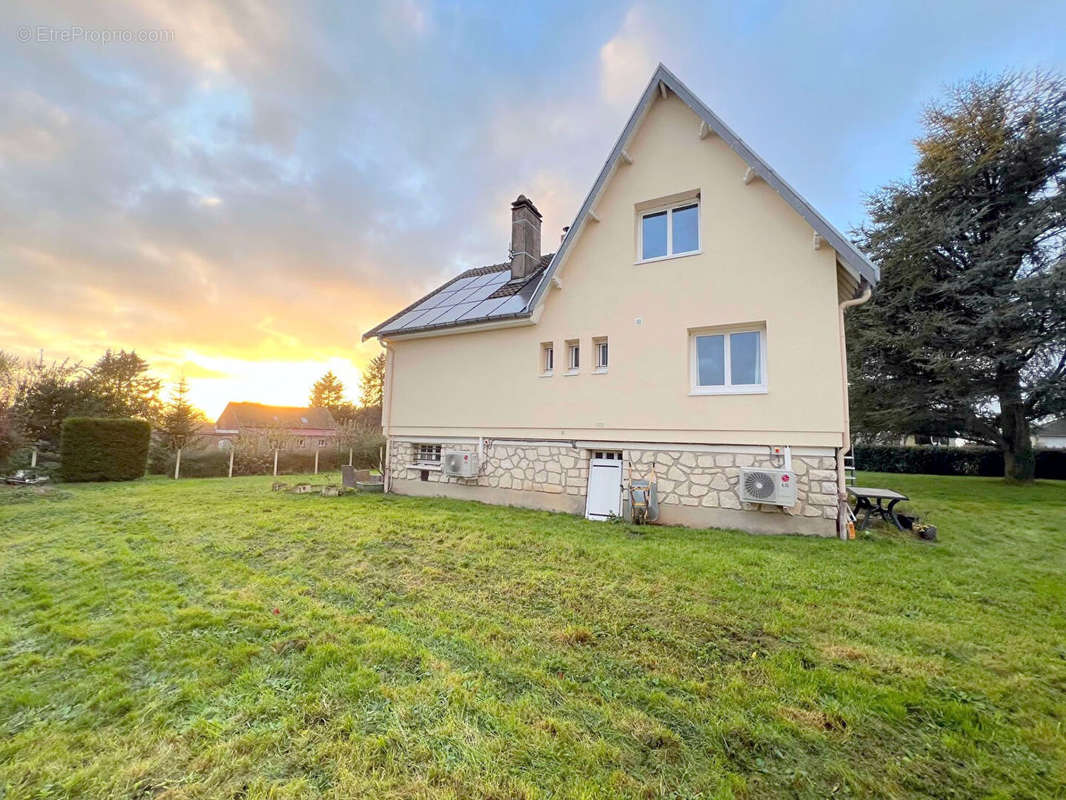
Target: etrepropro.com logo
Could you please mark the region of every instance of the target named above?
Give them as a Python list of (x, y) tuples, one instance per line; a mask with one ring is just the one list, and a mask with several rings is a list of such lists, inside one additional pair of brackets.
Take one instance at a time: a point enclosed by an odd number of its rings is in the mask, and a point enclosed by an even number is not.
[(22, 25), (17, 28), (16, 37), (19, 43), (56, 43), (60, 44), (86, 42), (94, 44), (112, 44), (169, 43), (175, 40), (175, 32), (170, 29), (91, 28), (77, 25), (63, 26), (39, 25)]

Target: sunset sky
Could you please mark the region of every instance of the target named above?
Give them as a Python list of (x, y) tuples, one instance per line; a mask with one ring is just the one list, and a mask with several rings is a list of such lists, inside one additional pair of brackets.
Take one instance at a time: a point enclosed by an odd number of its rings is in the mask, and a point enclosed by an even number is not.
[[(1066, 2), (1019, 2), (1004, 16), (1002, 2), (634, 3), (437, 4), (407, 0), (377, 4), (89, 2), (4, 4), (0, 84), (0, 350), (93, 361), (106, 347), (136, 349), (167, 382), (186, 375), (193, 400), (214, 418), (229, 399), (303, 405), (312, 381), (331, 368), (358, 398), (358, 374), (379, 346), (359, 343), (361, 333), (459, 270), (507, 259), (510, 202), (520, 192), (532, 197), (543, 214), (546, 251), (570, 222), (657, 61), (665, 63), (836, 225), (845, 230), (863, 221), (863, 194), (908, 174), (922, 104), (951, 82), (1011, 67), (1066, 70)], [(171, 42), (84, 41), (93, 32), (167, 30)], [(81, 41), (61, 41), (74, 25), (84, 30)]]

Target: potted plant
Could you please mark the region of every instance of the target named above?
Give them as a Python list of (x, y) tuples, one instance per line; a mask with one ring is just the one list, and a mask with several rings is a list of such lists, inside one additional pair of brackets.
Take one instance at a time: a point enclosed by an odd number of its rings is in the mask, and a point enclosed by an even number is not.
[(911, 528), (922, 540), (933, 541), (937, 539), (937, 527), (928, 523), (915, 520), (912, 524)]

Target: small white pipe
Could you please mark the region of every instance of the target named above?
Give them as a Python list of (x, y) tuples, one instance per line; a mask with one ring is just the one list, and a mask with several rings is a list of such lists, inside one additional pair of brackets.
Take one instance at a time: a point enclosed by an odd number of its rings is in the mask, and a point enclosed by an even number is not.
[(867, 303), (872, 295), (872, 287), (868, 286), (858, 298), (840, 302), (839, 307), (839, 328), (842, 386), (843, 412), (843, 445), (838, 451), (836, 460), (838, 499), (838, 534), (842, 540), (847, 538), (846, 515), (847, 492), (844, 465), (844, 457), (851, 448), (848, 373), (844, 317), (846, 310)]

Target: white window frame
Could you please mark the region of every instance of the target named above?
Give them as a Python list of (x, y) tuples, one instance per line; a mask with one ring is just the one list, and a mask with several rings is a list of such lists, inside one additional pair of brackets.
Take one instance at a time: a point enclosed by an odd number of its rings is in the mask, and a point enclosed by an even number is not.
[[(418, 465), (440, 466), (442, 458), (442, 445), (438, 444), (424, 443), (420, 443), (416, 445), (415, 456), (415, 463)], [(426, 451), (430, 453), (429, 457), (424, 456)]]
[(566, 341), (567, 367), (566, 375), (577, 375), (580, 371), (580, 340), (575, 339)]
[[(653, 207), (639, 209), (637, 216), (637, 257), (636, 264), (642, 264), (697, 255), (702, 252), (702, 214), (701, 199), (698, 194), (688, 198)], [(680, 209), (685, 209), (693, 206), (697, 209), (697, 236), (696, 249), (675, 253), (673, 249), (673, 212)], [(666, 255), (643, 258), (643, 222), (645, 217), (663, 212), (667, 213), (667, 230), (666, 234), (667, 250)]]
[[(759, 323), (722, 327), (711, 327), (689, 330), (690, 396), (714, 395), (763, 394), (768, 393), (767, 343), (766, 324)], [(755, 333), (759, 334), (759, 351), (761, 384), (732, 384), (730, 338), (732, 334)], [(699, 381), (697, 339), (706, 336), (724, 336), (724, 384), (715, 386), (700, 386)]]
[[(608, 372), (609, 360), (609, 350), (608, 337), (597, 337), (592, 340), (593, 350), (594, 365), (593, 374), (602, 374)], [(601, 363), (601, 346), (603, 350), (604, 357)]]
[(549, 377), (553, 375), (554, 367), (554, 342), (545, 342), (541, 344), (540, 353), (540, 363), (541, 371), (540, 373), (542, 377)]

